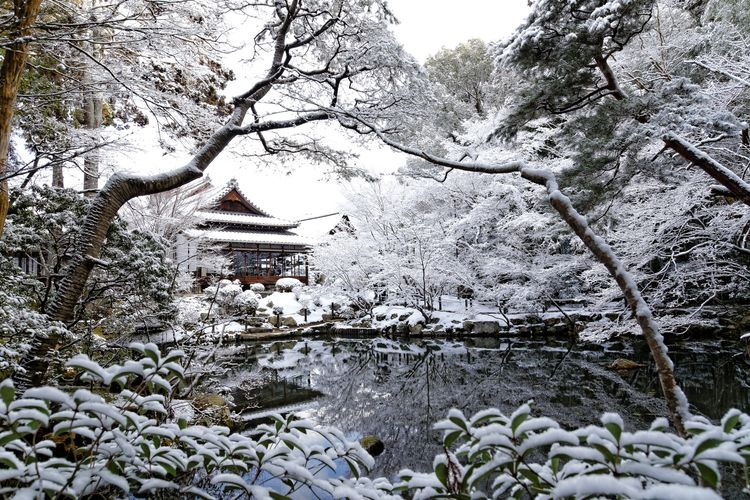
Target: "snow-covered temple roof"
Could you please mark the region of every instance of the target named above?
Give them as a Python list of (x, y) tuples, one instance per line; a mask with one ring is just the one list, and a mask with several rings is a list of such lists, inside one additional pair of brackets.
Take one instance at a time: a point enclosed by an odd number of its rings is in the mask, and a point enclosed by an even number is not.
[(266, 232), (243, 231), (207, 230), (199, 229), (184, 231), (188, 237), (221, 243), (262, 244), (300, 246), (309, 247), (312, 243), (310, 240), (302, 236), (292, 233)]
[(247, 198), (241, 190), (237, 181), (233, 179), (223, 188), (215, 188), (208, 180), (198, 184), (191, 195), (201, 197), (200, 208), (195, 213), (199, 226), (195, 229), (185, 231), (185, 235), (191, 238), (198, 238), (212, 242), (233, 244), (237, 246), (254, 245), (290, 246), (308, 248), (312, 245), (312, 240), (289, 231), (299, 226), (299, 222), (274, 217)]
[(222, 188), (209, 193), (207, 197), (207, 202), (203, 208), (208, 210), (215, 209), (220, 205), (223, 200), (235, 193), (247, 207), (249, 213), (265, 217), (273, 218), (269, 213), (261, 208), (255, 203), (250, 200), (240, 189), (238, 181), (233, 178)]
[(239, 213), (235, 212), (209, 211), (202, 210), (195, 213), (195, 216), (202, 221), (211, 222), (233, 224), (245, 224), (255, 226), (264, 226), (286, 228), (294, 228), (298, 226), (299, 222), (281, 219), (269, 216), (262, 216)]

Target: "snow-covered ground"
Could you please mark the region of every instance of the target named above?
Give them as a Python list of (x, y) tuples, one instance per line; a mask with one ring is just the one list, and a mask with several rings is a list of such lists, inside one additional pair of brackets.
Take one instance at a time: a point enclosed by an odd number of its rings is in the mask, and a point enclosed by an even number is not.
[[(440, 300), (440, 310), (420, 311), (412, 307), (388, 304), (375, 306), (369, 314), (355, 310), (347, 297), (328, 288), (317, 286), (299, 286), (290, 291), (275, 291), (266, 295), (243, 289), (239, 284), (225, 280), (214, 287), (207, 288), (203, 294), (183, 296), (177, 302), (177, 325), (169, 335), (171, 340), (181, 340), (188, 336), (203, 341), (214, 342), (220, 339), (236, 338), (245, 334), (266, 338), (288, 334), (305, 326), (335, 321), (342, 327), (362, 327), (384, 330), (402, 331), (409, 328), (410, 333), (443, 334), (461, 331), (478, 335), (493, 334), (512, 328), (522, 329), (526, 323), (564, 330), (567, 321), (565, 316), (583, 312), (579, 306), (566, 306), (564, 313), (555, 309), (543, 312), (529, 311), (500, 312), (496, 306), (445, 295)], [(592, 322), (595, 327), (590, 333), (585, 333), (586, 340), (600, 341), (610, 337), (606, 332), (613, 330), (613, 321), (604, 316)], [(613, 305), (610, 318), (622, 312)], [(281, 327), (276, 326), (277, 317), (281, 318)]]

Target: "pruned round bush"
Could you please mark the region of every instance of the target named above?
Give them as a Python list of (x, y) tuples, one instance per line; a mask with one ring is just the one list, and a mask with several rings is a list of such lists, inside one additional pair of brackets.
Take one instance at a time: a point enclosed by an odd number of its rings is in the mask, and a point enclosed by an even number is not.
[(297, 279), (293, 278), (281, 278), (276, 282), (275, 286), (277, 291), (282, 292), (290, 292), (296, 287), (302, 287), (303, 283)]
[(217, 292), (217, 286), (214, 285), (206, 287), (203, 291), (204, 295), (209, 299), (213, 299), (216, 296)]
[(265, 287), (263, 284), (259, 283), (255, 283), (251, 285), (250, 286), (250, 290), (257, 293), (260, 293), (265, 291)]
[(230, 283), (220, 287), (217, 294), (216, 298), (218, 303), (224, 306), (231, 305), (234, 301), (235, 297), (242, 293), (242, 288), (240, 284)]
[(255, 292), (251, 290), (246, 290), (237, 295), (234, 300), (235, 304), (241, 313), (242, 312), (248, 314), (255, 314), (259, 304), (259, 298)]
[(242, 287), (239, 281), (233, 283), (232, 281), (226, 279), (222, 279), (215, 285), (210, 286), (204, 289), (203, 291), (205, 298), (211, 301), (215, 300), (217, 304), (225, 308), (234, 305), (235, 298), (242, 292)]

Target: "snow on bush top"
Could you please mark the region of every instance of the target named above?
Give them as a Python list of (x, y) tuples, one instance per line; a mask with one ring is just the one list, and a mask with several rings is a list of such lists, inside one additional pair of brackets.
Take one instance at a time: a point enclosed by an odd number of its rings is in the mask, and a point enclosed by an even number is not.
[(277, 291), (287, 292), (291, 292), (295, 287), (299, 287), (304, 286), (302, 282), (294, 278), (281, 278), (275, 284)]
[(256, 310), (259, 304), (260, 297), (252, 290), (247, 290), (242, 292), (235, 297), (235, 304), (239, 307), (246, 310)]

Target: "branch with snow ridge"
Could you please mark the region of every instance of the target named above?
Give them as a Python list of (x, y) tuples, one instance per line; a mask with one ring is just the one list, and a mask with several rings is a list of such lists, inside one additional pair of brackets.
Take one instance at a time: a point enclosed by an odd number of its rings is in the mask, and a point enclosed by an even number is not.
[(547, 169), (531, 167), (521, 160), (497, 165), (472, 162), (463, 163), (436, 156), (424, 151), (401, 144), (385, 134), (374, 125), (351, 115), (346, 115), (350, 120), (340, 120), (344, 126), (363, 134), (374, 134), (383, 142), (396, 150), (425, 160), (439, 166), (476, 173), (501, 174), (519, 173), (524, 179), (544, 187), (551, 205), (596, 258), (599, 262), (603, 264), (620, 288), (643, 333), (657, 368), (660, 382), (673, 425), (679, 434), (685, 436), (686, 431), (683, 423), (691, 418), (688, 401), (684, 393), (678, 385), (674, 376), (674, 367), (658, 325), (653, 317), (651, 309), (644, 299), (633, 277), (626, 269), (611, 247), (602, 238), (595, 234), (585, 218), (577, 211), (568, 197), (561, 192), (554, 174)]
[(697, 166), (717, 181), (737, 198), (750, 207), (750, 185), (743, 180), (731, 170), (713, 158), (685, 139), (674, 133), (668, 133), (661, 138), (665, 144), (676, 152), (685, 159)]

